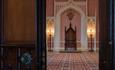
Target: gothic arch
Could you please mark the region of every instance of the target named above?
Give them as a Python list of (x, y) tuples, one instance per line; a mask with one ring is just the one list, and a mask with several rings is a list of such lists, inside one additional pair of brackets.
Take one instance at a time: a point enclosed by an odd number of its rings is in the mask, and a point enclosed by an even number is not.
[(71, 8), (72, 9), (73, 9), (79, 12), (82, 17), (85, 17), (85, 12), (82, 12), (84, 11), (80, 8), (81, 7), (75, 6), (72, 4), (69, 5), (62, 8), (57, 12), (56, 17), (60, 16), (61, 14), (62, 13), (66, 10)]
[(71, 8), (72, 9), (73, 9), (79, 13), (80, 13), (81, 17), (81, 47), (84, 47), (82, 48), (87, 49), (87, 35), (86, 31), (87, 33), (86, 28), (87, 28), (86, 25), (86, 16), (84, 11), (83, 13), (83, 11), (80, 7), (76, 6), (74, 6), (71, 2), (71, 4), (60, 9), (57, 13), (55, 17), (55, 29), (54, 42), (54, 51), (59, 51), (60, 49), (60, 22), (61, 24), (60, 19), (61, 21), (60, 17), (62, 13), (66, 10)]

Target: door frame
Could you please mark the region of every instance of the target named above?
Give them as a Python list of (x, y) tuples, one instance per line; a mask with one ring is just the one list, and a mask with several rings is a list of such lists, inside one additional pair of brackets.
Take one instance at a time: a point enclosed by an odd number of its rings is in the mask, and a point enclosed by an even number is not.
[[(111, 5), (110, 0), (99, 0), (99, 23), (102, 23), (100, 24), (99, 25), (99, 49), (100, 47), (99, 54), (99, 70), (113, 70), (113, 53), (112, 55), (113, 51), (113, 47), (110, 43), (110, 28), (111, 30), (110, 23), (110, 11), (109, 6)], [(38, 66), (41, 70), (45, 70), (40, 66), (44, 66), (46, 69), (47, 65), (42, 63), (46, 63), (46, 59), (44, 62), (40, 62), (44, 59), (48, 58), (47, 57), (46, 53), (45, 56), (46, 57), (42, 56), (39, 55), (44, 55), (42, 54), (47, 52), (43, 50), (46, 50), (46, 43), (45, 46), (43, 45), (46, 40), (45, 38), (46, 34), (45, 32), (46, 28), (45, 25), (46, 27), (46, 0), (39, 0), (38, 4), (37, 5), (38, 13), (37, 17), (38, 17), (37, 21), (38, 19), (38, 44), (37, 48), (38, 46), (37, 50), (38, 49), (42, 48), (43, 51), (39, 51), (37, 52), (41, 54), (37, 55), (41, 57), (39, 58), (42, 60), (40, 61), (37, 62), (43, 65), (38, 65)]]
[(111, 6), (109, 5), (114, 5), (110, 3), (113, 3), (109, 1), (113, 1), (111, 0), (99, 0), (99, 24), (100, 22), (99, 27), (99, 70), (113, 70), (113, 50), (114, 52), (113, 47), (114, 49), (113, 44), (110, 43), (114, 40), (110, 39), (113, 37), (113, 33), (112, 33), (111, 29), (113, 29), (111, 26), (111, 22), (112, 24), (111, 19), (113, 22), (113, 18), (109, 18), (112, 17), (109, 15), (114, 13), (109, 11), (111, 10), (109, 9), (113, 9), (109, 7)]
[[(110, 37), (114, 38), (113, 32), (111, 37), (110, 33), (111, 34), (110, 30), (112, 29), (110, 28), (114, 29), (114, 27), (112, 27), (111, 28), (110, 23), (115, 22), (113, 21), (114, 19), (112, 18), (112, 22), (110, 22), (110, 8), (109, 10), (110, 6), (109, 8), (110, 5), (114, 6), (113, 3), (115, 2), (111, 2), (111, 3), (109, 2), (114, 0), (99, 0), (99, 18), (102, 19), (98, 21), (102, 24), (99, 24), (100, 28), (99, 26), (99, 35), (100, 33), (99, 38), (100, 36), (99, 41), (100, 41), (99, 46), (100, 47), (99, 54), (99, 70), (113, 70), (113, 67), (115, 70), (113, 62), (114, 61), (115, 61), (114, 59), (113, 61), (113, 56), (114, 50), (113, 51), (114, 46), (113, 48), (113, 42), (111, 45), (111, 41), (114, 42), (114, 40), (112, 39), (110, 39)], [(37, 44), (36, 48), (37, 54), (37, 59), (36, 66), (37, 64), (37, 69), (41, 70), (45, 70), (47, 69), (47, 65), (46, 61), (47, 63), (46, 57), (47, 59), (46, 46), (46, 0), (35, 0), (36, 4), (36, 9), (37, 13), (36, 11), (37, 32)], [(0, 6), (0, 16), (1, 14), (0, 19), (1, 17), (0, 22), (1, 22), (0, 25), (1, 25), (0, 27), (0, 41), (2, 40), (2, 36), (1, 35), (2, 35), (3, 19), (2, 12), (3, 14), (3, 6)], [(2, 5), (2, 2), (4, 0), (0, 0), (1, 2), (0, 2), (1, 4), (0, 5)], [(113, 17), (113, 11), (112, 13), (112, 17)], [(114, 25), (113, 23), (112, 25)], [(2, 44), (1, 42), (0, 44)]]

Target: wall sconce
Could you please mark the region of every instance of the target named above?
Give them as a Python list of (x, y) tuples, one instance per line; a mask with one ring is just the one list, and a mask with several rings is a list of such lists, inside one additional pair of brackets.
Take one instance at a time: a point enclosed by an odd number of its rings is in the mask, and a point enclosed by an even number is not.
[(93, 39), (95, 36), (95, 28), (89, 28), (88, 27), (87, 32), (89, 38), (92, 36)]
[(89, 51), (94, 51), (93, 48), (94, 48), (93, 44), (94, 40), (93, 40), (95, 36), (96, 32), (95, 22), (92, 20), (94, 19), (90, 19), (88, 23), (87, 29), (87, 33), (88, 37), (90, 40), (91, 50)]
[(48, 40), (47, 38), (48, 44), (48, 50), (51, 51), (52, 51), (53, 46), (53, 42), (54, 32), (54, 23), (51, 21), (50, 20), (47, 26), (46, 32), (47, 36)]
[(47, 36), (54, 36), (54, 29), (52, 28), (48, 28), (47, 31)]
[(50, 28), (47, 30), (47, 36), (49, 40), (48, 41), (49, 46), (48, 47), (49, 49), (47, 50), (52, 51), (52, 46), (53, 48), (52, 44), (53, 42), (52, 41), (54, 34), (54, 29)]

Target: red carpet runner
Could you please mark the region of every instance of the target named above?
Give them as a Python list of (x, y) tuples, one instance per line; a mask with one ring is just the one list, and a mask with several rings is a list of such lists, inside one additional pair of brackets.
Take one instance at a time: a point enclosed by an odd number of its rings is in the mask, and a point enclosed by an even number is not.
[(99, 70), (98, 66), (99, 64), (98, 65), (99, 61), (98, 63), (99, 58), (98, 53), (94, 52), (89, 52), (75, 53), (55, 53), (51, 52), (53, 53), (48, 53), (47, 60), (47, 70)]

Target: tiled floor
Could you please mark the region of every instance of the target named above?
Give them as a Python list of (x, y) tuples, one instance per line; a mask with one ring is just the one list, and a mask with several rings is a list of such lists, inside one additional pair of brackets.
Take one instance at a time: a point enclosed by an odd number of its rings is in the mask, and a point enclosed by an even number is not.
[(99, 62), (98, 61), (99, 57), (98, 59), (98, 53), (96, 52), (84, 52), (80, 53), (48, 53), (47, 60), (47, 70), (99, 70), (98, 67), (99, 63), (98, 65)]

